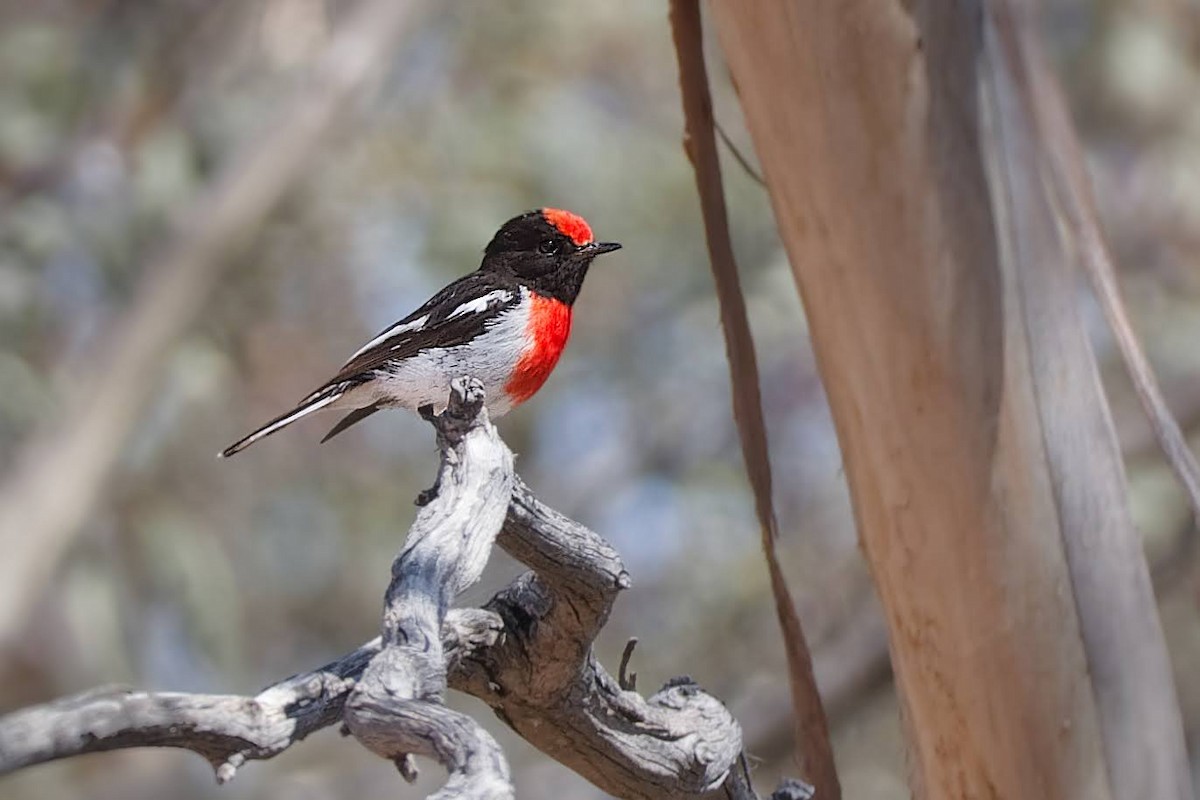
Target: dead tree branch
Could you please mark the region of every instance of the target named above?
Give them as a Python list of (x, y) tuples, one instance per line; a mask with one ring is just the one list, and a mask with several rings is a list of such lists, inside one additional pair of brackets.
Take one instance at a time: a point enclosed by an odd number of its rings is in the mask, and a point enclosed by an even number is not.
[(423, 506), (392, 569), (392, 579), (385, 597), (381, 650), (370, 660), (348, 698), (342, 715), (347, 728), (366, 748), (395, 762), (407, 780), (416, 779), (411, 753), (437, 759), (449, 772), (449, 782), (435, 797), (513, 798), (507, 763), (496, 741), (471, 717), (445, 708), (446, 660), (442, 645), (442, 627), (452, 601), (481, 576), (504, 518), (513, 483), (512, 455), (487, 420), (482, 384), (457, 380), (452, 386), (450, 405), (435, 422), (441, 453), (441, 466), (432, 499)]
[[(465, 387), (459, 385), (448, 412), (435, 421), (443, 459), (435, 497), (423, 507), (395, 564), (385, 603), (382, 636), (323, 668), (284, 680), (253, 697), (99, 690), (0, 717), (0, 774), (38, 763), (85, 753), (144, 746), (167, 746), (193, 750), (215, 765), (218, 781), (228, 781), (247, 760), (271, 758), (322, 727), (340, 722), (370, 750), (394, 761), (407, 778), (414, 774), (410, 753), (433, 757), (449, 770), (451, 779), (435, 797), (512, 797), (507, 765), (494, 740), (471, 718), (446, 709), (441, 701), (447, 686), (481, 697), (516, 733), (606, 791), (621, 798), (730, 798), (756, 800), (743, 758), (741, 729), (722, 703), (687, 678), (675, 678), (648, 699), (622, 688), (595, 659), (591, 646), (608, 618), (617, 595), (631, 583), (618, 554), (600, 536), (540, 503), (512, 471), (512, 456)], [(448, 609), (456, 594), (476, 579), (487, 560), (492, 538), (530, 569), (480, 609)], [(771, 796), (776, 800), (810, 798), (811, 786), (789, 780)]]
[(272, 758), (313, 732), (340, 720), (346, 696), (368, 661), (380, 650), (378, 639), (333, 663), (275, 684), (254, 697), (146, 692), (116, 687), (103, 688), (10, 714), (0, 720), (0, 774), (43, 762), (82, 754), (135, 747), (172, 747), (193, 750), (214, 765), (219, 783), (228, 781), (245, 760)]

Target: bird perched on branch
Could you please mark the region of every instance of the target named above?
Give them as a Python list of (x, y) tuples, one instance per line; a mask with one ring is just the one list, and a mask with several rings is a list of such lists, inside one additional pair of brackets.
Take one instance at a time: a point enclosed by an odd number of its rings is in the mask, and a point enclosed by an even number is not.
[(325, 441), (383, 408), (409, 408), (425, 414), (442, 412), (447, 401), (451, 379), (469, 374), (484, 383), (488, 413), (495, 419), (531, 397), (547, 380), (568, 340), (575, 301), (594, 257), (621, 248), (617, 242), (595, 242), (590, 226), (582, 217), (561, 209), (545, 208), (518, 216), (505, 223), (487, 245), (480, 268), (445, 287), (413, 313), (381, 332), (356, 352), (338, 373), (294, 407), (221, 452), (227, 458), (313, 412), (329, 409), (352, 409), (321, 441)]

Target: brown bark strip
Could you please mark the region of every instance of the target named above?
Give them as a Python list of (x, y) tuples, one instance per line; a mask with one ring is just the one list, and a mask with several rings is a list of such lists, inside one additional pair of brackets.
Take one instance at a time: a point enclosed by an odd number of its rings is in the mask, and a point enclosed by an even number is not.
[(670, 21), (678, 60), (685, 125), (684, 147), (694, 168), (731, 375), (732, 401), (747, 473), (753, 491), (771, 585), (786, 652), (795, 720), (797, 761), (806, 778), (816, 787), (816, 796), (833, 800), (841, 796), (825, 714), (815, 682), (810, 651), (776, 553), (777, 526), (772, 504), (772, 478), (755, 353), (729, 231), (716, 143), (711, 98), (703, 57), (701, 16), (698, 0), (670, 0)]

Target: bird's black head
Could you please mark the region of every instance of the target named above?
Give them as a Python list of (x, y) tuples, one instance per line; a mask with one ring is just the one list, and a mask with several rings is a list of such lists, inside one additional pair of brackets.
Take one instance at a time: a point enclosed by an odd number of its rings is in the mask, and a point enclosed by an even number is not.
[(557, 299), (570, 305), (577, 297), (592, 260), (598, 255), (619, 249), (621, 245), (614, 242), (595, 243), (590, 227), (582, 217), (560, 209), (545, 208), (525, 213), (506, 222), (487, 246), (480, 269), (514, 276), (540, 295)]

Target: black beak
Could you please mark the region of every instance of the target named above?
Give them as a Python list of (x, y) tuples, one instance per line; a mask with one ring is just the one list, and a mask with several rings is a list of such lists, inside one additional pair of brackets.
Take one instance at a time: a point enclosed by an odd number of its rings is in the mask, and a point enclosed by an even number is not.
[(586, 245), (580, 249), (580, 253), (592, 257), (611, 252), (621, 249), (622, 245), (616, 242), (593, 242)]

